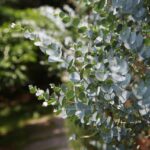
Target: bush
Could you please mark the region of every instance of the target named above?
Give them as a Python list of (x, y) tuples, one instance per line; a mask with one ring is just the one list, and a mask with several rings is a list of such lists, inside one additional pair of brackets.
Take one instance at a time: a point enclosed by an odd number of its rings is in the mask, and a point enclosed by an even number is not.
[[(78, 125), (89, 133), (88, 139), (88, 143), (95, 149), (141, 149), (137, 139), (141, 135), (144, 139), (148, 138), (150, 118), (150, 101), (150, 74), (149, 65), (150, 51), (149, 28), (148, 23), (150, 23), (148, 1), (140, 0), (114, 0), (110, 1), (102, 0), (86, 0), (84, 1), (78, 2), (85, 11), (84, 15), (78, 14), (68, 8), (68, 13), (60, 12), (59, 15), (62, 19), (62, 22), (65, 23), (65, 29), (70, 29), (73, 34), (70, 33), (69, 43), (65, 44), (66, 38), (64, 40), (63, 44), (48, 40), (47, 44), (43, 42), (42, 38), (38, 38), (38, 46), (49, 55), (49, 62), (54, 63), (59, 62), (61, 66), (66, 72), (66, 81), (59, 86), (51, 84), (51, 88), (54, 94), (50, 95), (48, 91), (45, 92), (30, 85), (31, 92), (36, 94), (39, 99), (44, 99), (47, 105), (55, 105), (55, 112), (61, 113), (63, 118), (68, 118), (75, 121)], [(28, 33), (27, 37), (31, 38), (32, 33)], [(76, 140), (76, 137), (73, 133), (72, 140)]]
[[(1, 23), (0, 30), (0, 62), (1, 60), (0, 67), (0, 90), (4, 90), (7, 87), (22, 85), (29, 83), (35, 83), (29, 80), (33, 79), (32, 78), (33, 75), (35, 80), (37, 74), (34, 72), (36, 72), (35, 67), (38, 66), (38, 68), (39, 72), (45, 68), (51, 72), (57, 69), (57, 65), (53, 65), (49, 66), (47, 64), (47, 57), (42, 54), (37, 47), (34, 46), (32, 41), (25, 39), (24, 34), (24, 29), (31, 31), (34, 29), (34, 30), (38, 31), (45, 30), (49, 30), (51, 34), (53, 30), (56, 34), (57, 35), (53, 35), (57, 38), (58, 41), (61, 40), (61, 36), (57, 33), (61, 32), (60, 30), (55, 23), (54, 20), (48, 20), (43, 11), (44, 9), (43, 7), (36, 9), (27, 9), (23, 10), (15, 9), (9, 7), (3, 6), (5, 7), (0, 7), (0, 25)], [(31, 66), (36, 66), (33, 68), (29, 67)], [(10, 24), (12, 23), (10, 22), (16, 22), (14, 23)]]

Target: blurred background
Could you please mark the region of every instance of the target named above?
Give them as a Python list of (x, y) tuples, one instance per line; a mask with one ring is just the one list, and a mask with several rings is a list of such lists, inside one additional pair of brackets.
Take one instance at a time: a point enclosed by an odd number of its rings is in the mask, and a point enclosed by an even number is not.
[[(10, 30), (10, 26), (12, 22), (18, 23), (22, 26), (29, 26), (36, 31), (44, 29), (55, 32), (60, 32), (59, 29), (54, 22), (47, 18), (42, 12), (44, 6), (50, 6), (50, 7), (63, 9), (63, 6), (67, 4), (72, 8), (75, 9), (74, 1), (68, 0), (4, 0), (0, 0), (0, 150), (15, 150), (19, 149), (32, 150), (68, 150), (68, 145), (67, 138), (66, 138), (63, 120), (58, 118), (55, 118), (52, 113), (53, 109), (54, 108), (50, 107), (42, 108), (42, 101), (38, 101), (34, 96), (29, 93), (28, 86), (29, 84), (36, 85), (43, 89), (49, 88), (49, 83), (53, 83), (58, 84), (61, 82), (60, 77), (60, 70), (57, 64), (50, 65), (47, 61), (47, 57), (40, 51), (38, 47), (35, 47), (32, 41), (25, 39), (23, 33), (19, 32), (16, 32), (16, 30)], [(56, 38), (61, 41), (62, 35), (57, 34)]]

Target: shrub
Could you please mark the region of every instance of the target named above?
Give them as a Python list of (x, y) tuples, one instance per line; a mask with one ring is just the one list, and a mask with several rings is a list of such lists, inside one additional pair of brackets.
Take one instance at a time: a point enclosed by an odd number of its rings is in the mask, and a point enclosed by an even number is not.
[[(38, 42), (41, 50), (49, 55), (49, 62), (54, 63), (59, 62), (61, 66), (66, 72), (66, 81), (59, 86), (51, 85), (53, 92), (50, 96), (48, 90), (46, 92), (30, 85), (30, 91), (37, 94), (35, 95), (40, 99), (44, 99), (47, 104), (55, 106), (55, 112), (61, 113), (62, 117), (74, 120), (81, 128), (88, 129), (87, 133), (92, 133), (92, 136), (85, 136), (90, 138), (88, 142), (96, 149), (139, 149), (140, 147), (136, 141), (139, 135), (145, 136), (143, 138), (148, 138), (150, 118), (149, 119), (150, 111), (150, 74), (149, 65), (150, 51), (149, 28), (148, 23), (150, 23), (148, 1), (140, 0), (114, 0), (110, 1), (104, 0), (85, 0), (83, 1), (77, 1), (85, 11), (84, 15), (74, 13), (74, 11), (68, 9), (68, 13), (60, 12), (59, 15), (62, 19), (62, 22), (65, 23), (65, 29), (70, 29), (72, 32), (70, 39), (72, 39), (66, 44), (64, 44), (67, 39), (66, 37), (63, 44), (49, 40), (49, 42), (45, 43), (40, 39), (38, 37)], [(73, 135), (72, 139), (76, 139), (77, 136)], [(29, 32), (28, 37), (30, 38), (31, 34)]]
[[(57, 65), (53, 65), (49, 66), (47, 64), (47, 57), (43, 55), (42, 54), (40, 50), (36, 47), (34, 46), (32, 41), (25, 39), (24, 34), (24, 29), (31, 31), (33, 30), (33, 29), (37, 31), (37, 32), (43, 30), (49, 30), (51, 34), (54, 30), (56, 35), (54, 35), (57, 39), (58, 41), (61, 40), (61, 36), (57, 33), (61, 32), (53, 20), (48, 20), (44, 13), (45, 13), (44, 9), (43, 7), (36, 9), (23, 9), (25, 10), (14, 9), (9, 7), (3, 6), (4, 7), (0, 7), (0, 62), (0, 90), (4, 90), (7, 87), (11, 87), (23, 85), (29, 83), (35, 83), (29, 80), (35, 75), (35, 68), (31, 68), (30, 66), (39, 66), (39, 70), (44, 67), (51, 72), (57, 69)], [(10, 24), (12, 23), (10, 22), (16, 22), (14, 23)]]

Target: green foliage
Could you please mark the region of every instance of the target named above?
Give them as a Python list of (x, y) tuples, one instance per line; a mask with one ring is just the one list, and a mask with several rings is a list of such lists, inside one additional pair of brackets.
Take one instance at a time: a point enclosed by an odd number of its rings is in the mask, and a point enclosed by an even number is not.
[[(36, 54), (34, 51), (30, 51), (31, 48), (34, 49), (30, 41), (30, 44), (29, 41), (24, 41), (24, 39), (21, 34), (18, 34), (14, 32), (10, 32), (6, 24), (5, 26), (1, 26), (0, 39), (1, 39), (0, 44), (1, 44), (0, 51), (0, 60), (1, 58), (0, 66), (1, 70), (0, 72), (1, 80), (0, 78), (1, 84), (1, 88), (5, 85), (11, 85), (15, 84), (12, 82), (16, 81), (19, 82), (19, 81), (23, 82), (26, 80), (26, 76), (25, 76), (24, 72), (27, 68), (26, 67), (26, 63), (33, 62), (35, 62), (37, 58)], [(22, 44), (17, 44), (20, 42), (22, 42)], [(16, 80), (20, 80), (18, 81)]]
[[(30, 74), (31, 74), (29, 69), (31, 65), (39, 63), (39, 60), (43, 63), (38, 65), (47, 65), (46, 57), (43, 55), (41, 53), (37, 47), (33, 46), (33, 42), (24, 38), (24, 30), (34, 31), (33, 30), (33, 29), (37, 31), (45, 30), (49, 30), (52, 33), (51, 31), (56, 31), (56, 33), (60, 31), (59, 29), (53, 20), (48, 20), (43, 11), (44, 8), (32, 9), (19, 10), (3, 6), (5, 7), (0, 7), (0, 25), (1, 23), (0, 30), (0, 81), (1, 85), (0, 86), (0, 90), (1, 90), (6, 87), (14, 86), (15, 84), (19, 85), (27, 83), (29, 79)], [(52, 70), (57, 69), (57, 65), (53, 65), (48, 68)], [(58, 35), (54, 35), (56, 36), (58, 41), (62, 38)], [(11, 22), (15, 22), (16, 23), (11, 23)]]
[[(62, 117), (78, 120), (80, 125), (85, 129), (89, 128), (95, 133), (92, 139), (88, 141), (97, 149), (134, 149), (136, 146), (136, 139), (140, 133), (144, 133), (146, 138), (148, 137), (148, 133), (150, 120), (149, 115), (150, 117), (150, 72), (149, 68), (150, 48), (148, 43), (149, 29), (148, 23), (150, 22), (148, 7), (144, 7), (144, 0), (114, 0), (110, 1), (102, 0), (86, 0), (80, 2), (80, 7), (87, 7), (88, 11), (88, 14), (77, 14), (68, 8), (66, 14), (61, 12), (59, 16), (62, 18), (61, 26), (65, 22), (64, 29), (71, 29), (74, 36), (71, 35), (69, 43), (65, 44), (65, 37), (63, 44), (55, 42), (50, 39), (48, 43), (44, 43), (40, 37), (40, 48), (49, 55), (49, 62), (54, 63), (59, 62), (62, 68), (67, 71), (66, 82), (61, 84), (60, 86), (51, 85), (51, 89), (53, 90), (53, 94), (49, 96), (48, 91), (44, 92), (39, 89), (34, 89), (37, 97), (45, 99), (48, 105), (55, 105), (57, 113), (61, 112)], [(30, 86), (30, 90), (33, 91), (34, 87)], [(27, 35), (31, 39), (31, 33)]]

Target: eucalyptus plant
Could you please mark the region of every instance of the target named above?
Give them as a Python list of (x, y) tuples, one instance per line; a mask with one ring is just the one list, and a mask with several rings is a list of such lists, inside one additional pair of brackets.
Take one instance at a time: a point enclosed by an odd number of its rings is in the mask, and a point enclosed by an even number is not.
[[(65, 70), (65, 79), (61, 86), (50, 84), (50, 89), (53, 91), (51, 95), (49, 90), (45, 91), (33, 86), (29, 86), (31, 92), (36, 94), (39, 99), (44, 99), (43, 106), (52, 105), (55, 107), (54, 111), (61, 114), (62, 118), (68, 118), (78, 120), (82, 127), (89, 128), (94, 132), (93, 137), (94, 142), (92, 144), (98, 149), (141, 149), (136, 140), (140, 134), (143, 134), (144, 138), (148, 138), (148, 134), (150, 121), (150, 61), (150, 42), (149, 38), (150, 26), (147, 25), (150, 23), (149, 11), (149, 7), (146, 6), (147, 1), (141, 0), (85, 0), (81, 1), (76, 1), (79, 5), (78, 13), (67, 7), (65, 12), (58, 10), (55, 14), (64, 30), (64, 32), (72, 31), (64, 38), (64, 42), (59, 43), (50, 37), (42, 39), (39, 33), (33, 38), (37, 40), (35, 44), (39, 46), (43, 52), (49, 56), (49, 63), (59, 63), (62, 69)], [(84, 14), (80, 14), (80, 9), (84, 8)], [(73, 133), (72, 140), (81, 137), (75, 136)], [(28, 33), (28, 38), (31, 38), (32, 33)]]

